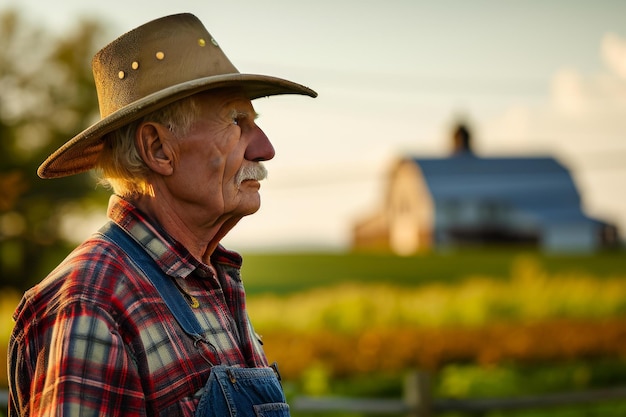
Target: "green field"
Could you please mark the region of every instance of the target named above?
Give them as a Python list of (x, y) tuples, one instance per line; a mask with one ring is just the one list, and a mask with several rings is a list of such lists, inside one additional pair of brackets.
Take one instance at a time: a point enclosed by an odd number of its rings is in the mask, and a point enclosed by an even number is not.
[(455, 283), (472, 276), (484, 276), (504, 279), (509, 276), (516, 261), (521, 257), (533, 257), (547, 273), (576, 273), (592, 275), (599, 278), (615, 276), (624, 276), (626, 272), (626, 252), (615, 251), (584, 255), (568, 254), (546, 254), (535, 251), (492, 250), (467, 250), (443, 253), (435, 253), (406, 257), (399, 257), (388, 254), (340, 254), (318, 253), (283, 254), (260, 254), (250, 253), (244, 254), (243, 275), (249, 295), (267, 292), (285, 294), (344, 282), (391, 283), (395, 285), (411, 287), (435, 282), (442, 283)]

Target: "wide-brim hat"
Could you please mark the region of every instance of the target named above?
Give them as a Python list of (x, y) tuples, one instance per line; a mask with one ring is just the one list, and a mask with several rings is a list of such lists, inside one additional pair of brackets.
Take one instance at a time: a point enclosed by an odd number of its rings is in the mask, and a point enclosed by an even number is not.
[(93, 58), (92, 65), (98, 98), (101, 120), (86, 129), (64, 144), (47, 158), (38, 169), (38, 175), (42, 178), (54, 178), (72, 175), (89, 170), (95, 166), (104, 144), (103, 136), (179, 99), (212, 89), (236, 87), (251, 99), (282, 94), (298, 94), (316, 97), (317, 93), (308, 87), (286, 80), (270, 76), (240, 73), (230, 61), (198, 18), (191, 14), (178, 14), (154, 20), (123, 35), (99, 51)]

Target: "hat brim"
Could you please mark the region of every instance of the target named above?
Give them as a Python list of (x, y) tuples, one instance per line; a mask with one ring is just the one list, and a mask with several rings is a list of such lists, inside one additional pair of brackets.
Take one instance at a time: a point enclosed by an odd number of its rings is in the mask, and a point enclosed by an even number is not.
[(230, 74), (201, 78), (166, 88), (135, 101), (107, 116), (80, 133), (67, 142), (48, 157), (40, 166), (37, 172), (40, 177), (46, 179), (68, 176), (83, 172), (92, 169), (96, 164), (104, 143), (103, 136), (173, 102), (186, 97), (205, 91), (222, 88), (237, 87), (252, 100), (257, 98), (275, 95), (292, 94), (306, 95), (312, 97), (316, 97), (317, 93), (308, 87), (283, 79), (264, 75), (246, 74)]

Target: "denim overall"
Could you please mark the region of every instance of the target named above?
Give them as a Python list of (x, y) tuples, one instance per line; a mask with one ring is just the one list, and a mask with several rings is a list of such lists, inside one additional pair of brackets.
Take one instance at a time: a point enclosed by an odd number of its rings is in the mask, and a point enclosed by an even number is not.
[[(210, 375), (203, 389), (195, 395), (200, 396), (196, 417), (290, 417), (289, 408), (277, 375), (276, 368), (244, 368), (220, 365), (216, 365), (211, 368)], [(118, 245), (140, 269), (157, 289), (181, 327), (194, 340), (194, 344), (209, 342), (202, 336), (204, 332), (191, 309), (171, 278), (162, 271), (137, 242), (115, 223), (109, 222), (99, 232)]]

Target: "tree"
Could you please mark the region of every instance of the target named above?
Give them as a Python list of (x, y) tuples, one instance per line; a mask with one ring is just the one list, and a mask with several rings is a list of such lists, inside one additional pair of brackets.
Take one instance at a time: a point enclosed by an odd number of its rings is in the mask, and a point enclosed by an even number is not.
[(109, 192), (96, 187), (89, 173), (53, 180), (42, 180), (37, 177), (36, 168), (56, 148), (92, 123), (98, 117), (97, 100), (90, 65), (92, 55), (102, 43), (100, 39), (103, 33), (102, 25), (92, 21), (82, 21), (74, 31), (58, 38), (41, 29), (30, 26), (13, 10), (0, 14), (0, 286), (11, 285), (23, 290), (37, 282), (69, 252), (75, 243), (64, 228), (67, 219), (79, 211), (99, 207), (103, 212)]

